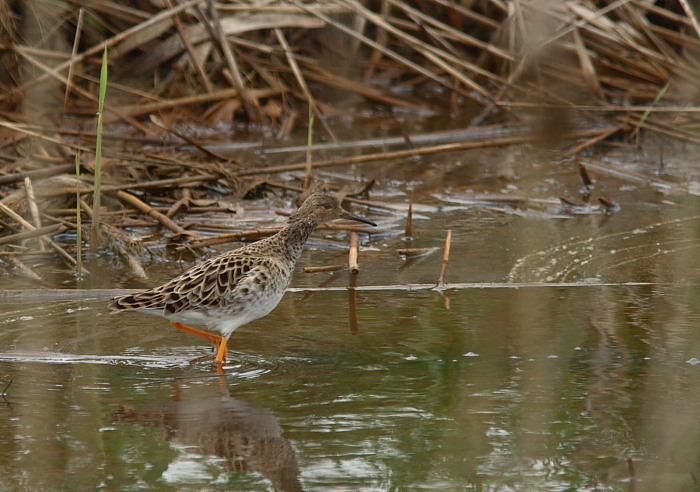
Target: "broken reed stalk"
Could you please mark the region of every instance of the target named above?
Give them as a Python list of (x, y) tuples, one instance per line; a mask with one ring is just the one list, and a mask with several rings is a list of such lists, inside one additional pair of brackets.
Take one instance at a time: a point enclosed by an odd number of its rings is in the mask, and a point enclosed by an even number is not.
[(404, 256), (407, 258), (413, 258), (430, 254), (438, 249), (437, 247), (430, 247), (426, 248), (399, 248), (395, 249), (396, 253)]
[[(82, 274), (82, 228), (81, 205), (80, 186), (76, 186), (76, 249), (77, 271), (77, 275), (79, 278)], [(80, 153), (77, 151), (75, 159), (75, 172), (77, 183), (80, 183)]]
[(406, 223), (405, 234), (405, 238), (412, 238), (412, 213), (413, 201), (412, 197), (409, 203), (409, 204)]
[(352, 274), (356, 274), (360, 271), (358, 263), (359, 245), (359, 235), (355, 232), (350, 232), (349, 239), (350, 243), (348, 259), (348, 268)]
[[(29, 177), (25, 177), (24, 182), (25, 189), (27, 200), (28, 207), (30, 211), (34, 225), (37, 230), (42, 228), (41, 220), (38, 207), (36, 201), (35, 195), (31, 181)], [(44, 245), (41, 240), (37, 240), (38, 247), (40, 251), (45, 251)]]
[[(34, 231), (37, 229), (32, 224), (28, 222), (0, 201), (0, 209), (10, 217), (24, 227), (30, 231)], [(44, 236), (40, 236), (41, 240), (50, 246), (73, 266), (76, 266), (76, 260), (50, 238)]]
[(31, 171), (29, 171), (7, 174), (0, 176), (0, 185), (10, 184), (15, 182), (22, 181), (25, 177), (29, 177), (33, 179), (48, 177), (66, 172), (70, 172), (73, 168), (73, 164), (62, 164), (58, 166)]
[(444, 281), (449, 259), (451, 243), (452, 232), (450, 228), (447, 232), (441, 268), (436, 289), (440, 291), (445, 290), (445, 285)]
[[(198, 234), (186, 230), (177, 224), (165, 215), (159, 212), (152, 207), (133, 195), (130, 194), (123, 191), (117, 191), (116, 195), (121, 200), (158, 221), (164, 226), (176, 234), (192, 238), (199, 238)], [(97, 215), (97, 211), (93, 208), (93, 217)], [(95, 222), (94, 217), (93, 219), (93, 225)]]
[(331, 272), (338, 271), (344, 269), (344, 265), (325, 265), (323, 266), (314, 266), (304, 267), (303, 271), (306, 273)]
[(101, 204), (100, 195), (100, 190), (102, 167), (102, 143), (104, 103), (106, 94), (108, 69), (107, 64), (108, 59), (107, 50), (105, 46), (103, 53), (100, 77), (98, 106), (96, 146), (95, 157), (95, 169), (93, 189), (93, 218), (91, 228), (90, 248), (92, 252), (96, 252), (98, 248), (99, 242), (100, 209)]
[(10, 256), (3, 259), (11, 264), (12, 264), (15, 269), (22, 275), (32, 280), (39, 282), (45, 282), (41, 275), (34, 270), (23, 262), (18, 258)]
[(68, 228), (62, 224), (55, 224), (50, 226), (45, 226), (39, 229), (29, 230), (5, 236), (0, 237), (0, 245), (8, 244), (23, 241), (28, 239), (63, 233)]

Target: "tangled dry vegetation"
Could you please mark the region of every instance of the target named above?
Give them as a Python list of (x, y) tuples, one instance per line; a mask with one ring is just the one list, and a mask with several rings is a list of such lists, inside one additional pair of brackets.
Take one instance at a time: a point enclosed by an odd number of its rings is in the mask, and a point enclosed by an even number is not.
[[(188, 207), (217, 208), (201, 201), (211, 190), (243, 195), (260, 184), (257, 175), (271, 176), (283, 170), (339, 165), (486, 146), (506, 145), (542, 138), (535, 129), (574, 139), (568, 156), (606, 139), (648, 132), (699, 144), (697, 102), (700, 76), (700, 25), (688, 0), (549, 1), (545, 0), (435, 0), (360, 2), (356, 0), (215, 2), (211, 0), (162, 0), (114, 2), (105, 0), (10, 0), (0, 5), (0, 180), (4, 197), (0, 220), (7, 236), (0, 240), (14, 248), (3, 254), (17, 267), (26, 237), (42, 237), (48, 248), (56, 248), (49, 236), (76, 227), (75, 196), (83, 192), (82, 215), (88, 223), (92, 215), (88, 199), (94, 170), (95, 118), (102, 53), (107, 48), (110, 73), (104, 112), (106, 128), (106, 206), (124, 208), (113, 211), (112, 225), (102, 224), (105, 234), (115, 234), (137, 212), (145, 225), (155, 220), (179, 237), (196, 242), (202, 238), (173, 220)], [(372, 114), (445, 115), (451, 126), (509, 125), (509, 133), (485, 132), (475, 139), (437, 145), (407, 145), (392, 152), (374, 153), (287, 166), (264, 167), (233, 160), (207, 148), (197, 129), (211, 127), (281, 139), (312, 121), (323, 138), (334, 141), (332, 118), (362, 119), (367, 113)], [(164, 142), (199, 150), (187, 155), (143, 149), (143, 145)], [(83, 174), (81, 180), (72, 175), (78, 153)], [(109, 242), (131, 249), (127, 237)], [(32, 207), (32, 179), (40, 207)], [(30, 223), (9, 213), (32, 214)], [(65, 217), (50, 211), (67, 210)]]

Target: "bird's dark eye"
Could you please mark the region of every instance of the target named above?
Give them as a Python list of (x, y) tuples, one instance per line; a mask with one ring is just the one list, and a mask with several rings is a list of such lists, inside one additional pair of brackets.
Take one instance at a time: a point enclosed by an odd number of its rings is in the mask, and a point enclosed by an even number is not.
[(328, 203), (326, 203), (322, 205), (324, 209), (328, 210), (332, 209), (332, 205)]

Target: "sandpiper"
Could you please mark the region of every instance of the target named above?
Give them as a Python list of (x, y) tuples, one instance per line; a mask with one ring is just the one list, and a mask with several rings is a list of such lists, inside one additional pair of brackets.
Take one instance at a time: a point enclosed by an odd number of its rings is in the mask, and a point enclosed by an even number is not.
[[(296, 263), (309, 236), (320, 224), (340, 218), (353, 220), (376, 226), (374, 222), (343, 210), (335, 195), (324, 192), (317, 192), (310, 195), (298, 210), (291, 215), (286, 226), (272, 236), (211, 258), (196, 265), (163, 285), (143, 292), (117, 297), (111, 300), (109, 307), (114, 311), (134, 310), (163, 317), (169, 320), (174, 327), (209, 339), (216, 349), (215, 362), (220, 365), (228, 357), (227, 340), (238, 327), (269, 314), (279, 303), (289, 283)], [(220, 336), (190, 327), (185, 324), (198, 324), (219, 332)]]

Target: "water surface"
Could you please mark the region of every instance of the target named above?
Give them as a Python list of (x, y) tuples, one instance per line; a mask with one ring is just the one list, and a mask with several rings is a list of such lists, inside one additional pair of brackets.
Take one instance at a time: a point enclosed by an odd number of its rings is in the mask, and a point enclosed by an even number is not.
[[(296, 274), (290, 291), (273, 313), (236, 331), (224, 375), (214, 372), (207, 343), (172, 328), (166, 320), (133, 313), (109, 315), (104, 295), (90, 299), (4, 298), (0, 304), (0, 389), (7, 387), (0, 403), (0, 471), (4, 490), (354, 491), (485, 490), (503, 491), (564, 490), (695, 491), (700, 480), (700, 324), (698, 232), (700, 228), (700, 208), (693, 194), (666, 193), (623, 179), (599, 176), (594, 193), (613, 197), (621, 209), (609, 216), (599, 209), (565, 210), (551, 197), (577, 195), (580, 182), (573, 168), (539, 162), (509, 184), (489, 177), (475, 180), (471, 168), (435, 163), (428, 167), (436, 181), (416, 187), (413, 241), (402, 237), (404, 213), (355, 208), (380, 223), (382, 234), (363, 240), (357, 286), (386, 286), (378, 290), (348, 290), (349, 273)], [(56, 266), (43, 267), (61, 287), (142, 288), (111, 258), (103, 255), (87, 265), (95, 271), (116, 272), (76, 283)], [(302, 257), (300, 267), (346, 262), (343, 233), (317, 232)], [(437, 280), (446, 230), (454, 231), (447, 281), (457, 285), (441, 293), (431, 289), (401, 290), (407, 284), (433, 285)], [(194, 261), (167, 256), (146, 266), (155, 283), (166, 280)], [(523, 203), (513, 208), (475, 198), (484, 193), (546, 197), (545, 204)], [(439, 248), (434, 254), (407, 261), (394, 251), (407, 246)], [(409, 198), (384, 181), (385, 199), (406, 207)], [(24, 286), (13, 278), (0, 278), (2, 289)]]

